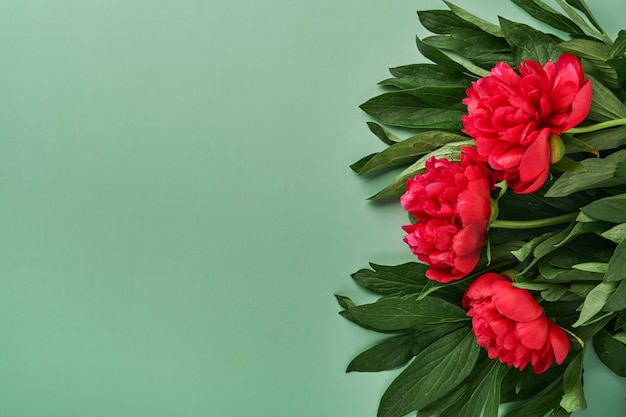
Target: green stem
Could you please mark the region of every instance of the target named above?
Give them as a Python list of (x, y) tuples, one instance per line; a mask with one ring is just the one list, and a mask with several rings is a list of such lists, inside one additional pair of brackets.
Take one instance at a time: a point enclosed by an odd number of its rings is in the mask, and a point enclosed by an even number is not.
[(516, 229), (526, 229), (544, 227), (564, 223), (568, 223), (575, 220), (579, 213), (577, 212), (547, 218), (531, 220), (495, 220), (488, 226), (491, 228)]
[(563, 133), (572, 134), (583, 133), (587, 133), (613, 127), (626, 125), (626, 118), (620, 118), (622, 119), (617, 119), (603, 122), (588, 126), (576, 127), (570, 129)]

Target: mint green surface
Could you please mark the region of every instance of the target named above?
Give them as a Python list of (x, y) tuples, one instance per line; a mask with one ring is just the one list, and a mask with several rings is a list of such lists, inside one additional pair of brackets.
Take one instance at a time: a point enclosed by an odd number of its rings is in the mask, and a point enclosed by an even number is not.
[[(382, 147), (368, 130), (358, 104), (380, 92), (374, 83), (388, 76), (385, 68), (420, 61), (413, 40), (416, 33), (422, 34), (414, 10), (445, 7), (438, 1), (319, 0), (314, 2), (206, 0), (0, 0), (0, 378), (0, 417), (193, 417), (198, 416), (375, 417), (378, 400), (395, 373), (345, 375), (343, 371), (351, 358), (378, 339), (341, 319), (332, 293), (342, 293), (363, 302), (371, 296), (359, 292), (348, 275), (369, 262), (398, 263), (412, 259), (401, 240), (405, 216), (396, 205), (374, 205), (364, 200), (387, 180), (368, 181), (353, 176), (347, 165)], [(610, 374), (591, 356), (585, 376), (589, 409), (579, 416), (623, 417), (626, 413), (626, 382)], [(511, 3), (460, 0), (456, 3), (495, 22), (498, 13), (528, 21)], [(614, 36), (624, 19), (599, 1), (588, 2)]]

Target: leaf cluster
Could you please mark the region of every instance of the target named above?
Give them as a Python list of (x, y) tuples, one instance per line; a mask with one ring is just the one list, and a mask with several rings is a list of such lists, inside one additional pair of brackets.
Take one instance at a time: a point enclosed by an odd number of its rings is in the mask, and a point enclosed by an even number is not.
[[(378, 417), (401, 417), (418, 410), (418, 416), (476, 416), (497, 417), (500, 404), (513, 404), (506, 417), (567, 416), (586, 407), (582, 384), (583, 358), (590, 342), (603, 363), (619, 376), (626, 376), (626, 155), (626, 127), (615, 127), (592, 133), (565, 135), (566, 157), (552, 169), (550, 178), (539, 192), (521, 196), (507, 192), (498, 197), (499, 219), (527, 220), (578, 213), (576, 220), (564, 225), (518, 230), (489, 229), (486, 249), (475, 271), (466, 279), (449, 284), (439, 284), (424, 277), (428, 266), (415, 262), (392, 266), (373, 265), (352, 275), (358, 285), (381, 296), (376, 302), (359, 306), (347, 297), (337, 296), (343, 317), (364, 328), (387, 335), (384, 340), (355, 357), (346, 369), (350, 372), (375, 372), (403, 368), (382, 397)], [(579, 57), (593, 84), (592, 107), (582, 126), (626, 117), (626, 31), (620, 31), (616, 39), (608, 37), (583, 0), (557, 0), (560, 12), (541, 0), (512, 0), (515, 4), (555, 33), (550, 33), (500, 17), (498, 24), (490, 23), (445, 0), (448, 10), (418, 11), (419, 22), (434, 35), (416, 40), (419, 52), (431, 62), (390, 68), (391, 77), (380, 82), (384, 92), (360, 105), (375, 121), (368, 122), (369, 130), (387, 146), (382, 151), (365, 156), (350, 166), (359, 175), (373, 175), (395, 167), (403, 167), (399, 175), (370, 199), (388, 199), (404, 192), (407, 179), (425, 171), (425, 161), (433, 156), (457, 160), (461, 146), (474, 144), (462, 131), (465, 90), (500, 61), (514, 66), (527, 59), (546, 63), (567, 51)], [(549, 318), (572, 334), (573, 349), (563, 365), (554, 366), (542, 375), (510, 368), (486, 357), (485, 352), (477, 346), (464, 310), (459, 305), (469, 281), (488, 271), (513, 271), (517, 275), (516, 286), (529, 290), (541, 304)], [(410, 132), (405, 138), (398, 137), (396, 131)]]

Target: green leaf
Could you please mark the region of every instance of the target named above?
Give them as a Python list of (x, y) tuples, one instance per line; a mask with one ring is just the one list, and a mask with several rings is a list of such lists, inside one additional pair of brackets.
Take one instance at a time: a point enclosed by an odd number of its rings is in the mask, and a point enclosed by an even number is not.
[(380, 152), (368, 160), (357, 172), (359, 176), (377, 170), (411, 162), (415, 162), (416, 159), (425, 154), (433, 151), (448, 143), (464, 141), (468, 140), (467, 137), (450, 132), (433, 130), (419, 133), (391, 146)]
[(619, 285), (615, 291), (607, 301), (603, 309), (605, 311), (614, 311), (612, 312), (620, 311), (626, 309), (626, 280), (622, 280)]
[(612, 128), (586, 134), (579, 135), (578, 138), (598, 150), (605, 150), (617, 148), (626, 144), (626, 126), (622, 126), (620, 127)]
[(541, 395), (535, 396), (532, 400), (525, 402), (520, 406), (514, 409), (505, 415), (505, 417), (544, 417), (549, 412), (560, 406), (559, 405), (563, 392), (561, 384), (556, 383), (549, 390)]
[(441, 417), (476, 416), (482, 415), (484, 417), (498, 417), (498, 413), (501, 395), (501, 384), (503, 379), (510, 368), (497, 360), (490, 360), (485, 370), (480, 374), (473, 378), (470, 391), (459, 408), (449, 408), (441, 414)]
[(560, 177), (555, 182), (545, 194), (546, 197), (565, 197), (578, 191), (626, 184), (626, 176), (620, 176), (620, 169), (624, 160), (626, 159), (626, 150), (620, 150), (612, 154), (605, 158), (588, 158), (581, 162), (585, 166), (586, 172), (566, 172)]
[(532, 254), (536, 247), (556, 234), (558, 232), (549, 232), (536, 237), (524, 245), (519, 249), (511, 252), (520, 262), (524, 261)]
[(564, 156), (556, 163), (552, 164), (552, 168), (554, 168), (562, 172), (585, 172), (585, 168), (583, 164), (568, 157)]
[(556, 284), (545, 290), (541, 292), (541, 296), (545, 301), (552, 302), (556, 302), (567, 293), (568, 289), (568, 285), (560, 285)]
[(512, 0), (516, 5), (523, 9), (529, 14), (535, 18), (557, 29), (572, 35), (584, 35), (584, 31), (575, 23), (560, 13), (541, 1), (537, 0)]
[(442, 51), (435, 47), (429, 45), (417, 37), (416, 38), (416, 43), (419, 51), (424, 57), (448, 69), (460, 72), (468, 72), (481, 77), (488, 76), (490, 72), (474, 64), (468, 59), (461, 57), (450, 55)]
[(512, 48), (514, 60), (520, 63), (528, 59), (536, 61), (543, 64), (550, 60), (556, 60), (562, 53), (557, 47), (554, 39), (544, 33), (524, 24), (510, 21), (501, 17), (500, 24), (505, 38)]
[(624, 88), (626, 85), (626, 58), (622, 56), (618, 57), (620, 58), (615, 58), (607, 60), (606, 62), (615, 72), (617, 83), (620, 88)]
[(600, 199), (593, 202), (588, 205), (581, 208), (584, 213), (596, 219), (614, 223), (626, 223), (626, 193), (617, 195)]
[(612, 282), (624, 280), (626, 277), (626, 242), (621, 242), (614, 251), (613, 255), (610, 260), (608, 265), (608, 269), (604, 278), (605, 282)]
[(610, 296), (613, 294), (617, 286), (615, 283), (601, 282), (592, 290), (589, 293), (585, 299), (579, 318), (571, 327), (576, 327), (583, 326), (592, 322), (602, 310)]
[(564, 394), (560, 402), (561, 407), (568, 412), (573, 412), (579, 410), (584, 410), (587, 406), (584, 394), (583, 385), (583, 362), (585, 351), (585, 349), (578, 353), (566, 368), (563, 379), (563, 384)]
[(346, 372), (376, 372), (394, 369), (407, 363), (413, 356), (413, 349), (416, 342), (416, 335), (410, 334), (408, 335), (401, 335), (389, 338), (369, 349), (363, 352), (353, 359), (348, 366)]
[(608, 263), (600, 262), (587, 262), (583, 263), (572, 265), (572, 268), (582, 271), (589, 272), (602, 273), (606, 273), (608, 269)]
[(417, 325), (459, 322), (468, 320), (463, 309), (461, 307), (436, 297), (428, 297), (418, 301), (414, 297), (410, 298), (396, 297), (387, 297), (370, 304), (356, 306), (349, 309), (350, 314), (359, 321), (373, 328), (381, 330), (399, 330), (412, 328)]
[(584, 0), (566, 0), (568, 4), (569, 4), (584, 13), (587, 18), (600, 32), (605, 33), (601, 27), (595, 18), (586, 4)]
[(386, 266), (370, 263), (371, 269), (361, 269), (352, 275), (352, 278), (362, 287), (379, 294), (391, 296), (394, 295), (407, 295), (420, 293), (426, 282), (430, 281), (424, 275), (429, 266), (425, 264), (413, 262), (403, 264), (394, 266)]
[(410, 90), (386, 93), (373, 98), (362, 104), (360, 108), (368, 114), (383, 123), (394, 126), (413, 128), (443, 129), (460, 130), (462, 126), (461, 117), (467, 112), (460, 109), (462, 103), (457, 94), (458, 89), (449, 89), (432, 87), (421, 96), (406, 92)]
[(501, 28), (497, 25), (484, 20), (451, 3), (451, 2), (444, 0), (444, 2), (450, 9), (453, 13), (462, 19), (472, 24), (486, 32), (494, 36), (499, 37), (503, 37)]
[(367, 125), (371, 132), (378, 137), (381, 141), (389, 146), (402, 141), (402, 140), (378, 124), (374, 122), (367, 122)]
[(362, 158), (350, 165), (351, 169), (358, 174), (363, 168), (377, 153), (372, 153)]
[(418, 17), (422, 26), (431, 32), (439, 34), (448, 34), (453, 33), (454, 30), (459, 28), (475, 30), (479, 28), (473, 24), (459, 17), (451, 11), (445, 10), (427, 10), (423, 11), (417, 11)]
[(556, 407), (548, 417), (567, 417), (571, 416), (572, 413), (571, 413), (560, 407), (557, 408)]
[(615, 226), (601, 234), (601, 236), (618, 244), (626, 240), (626, 223), (622, 223), (622, 224)]
[(455, 389), (473, 370), (481, 350), (475, 342), (475, 338), (469, 329), (463, 328), (447, 335), (436, 341), (420, 352), (416, 356), (406, 369), (393, 381), (386, 391), (381, 400), (378, 412), (378, 417), (403, 417), (410, 412), (423, 408), (437, 401)]
[(615, 339), (616, 340), (624, 344), (626, 344), (626, 332), (622, 332), (614, 335), (613, 336)]
[(617, 37), (612, 46), (610, 52), (610, 58), (616, 58), (623, 55), (626, 51), (626, 30), (620, 30)]
[(626, 345), (616, 339), (606, 330), (601, 330), (594, 336), (593, 341), (594, 349), (599, 359), (610, 369), (616, 374), (622, 377), (626, 377)]
[(587, 117), (592, 120), (600, 122), (605, 121), (623, 118), (626, 118), (626, 108), (621, 100), (599, 81), (590, 75), (589, 77), (592, 81), (593, 92), (592, 95), (592, 101), (589, 113)]
[(559, 5), (565, 12), (572, 21), (573, 21), (580, 27), (591, 34), (596, 37), (602, 37), (602, 34), (589, 25), (575, 9), (569, 5), (563, 0), (555, 0)]
[(391, 85), (403, 89), (411, 89), (419, 87), (431, 86), (457, 87), (468, 88), (471, 84), (471, 78), (466, 75), (459, 72), (447, 69), (439, 65), (433, 64), (421, 63), (396, 67), (389, 70), (391, 74), (395, 77), (381, 81), (379, 84), (384, 85)]
[(335, 297), (341, 307), (345, 309), (349, 309), (351, 307), (355, 306), (355, 304), (350, 298), (336, 294)]
[(599, 41), (588, 39), (572, 39), (558, 44), (558, 47), (565, 52), (569, 52), (581, 58), (586, 58), (594, 60), (607, 61), (611, 56), (611, 47)]
[(450, 143), (444, 145), (436, 150), (425, 155), (394, 178), (391, 183), (382, 190), (370, 198), (375, 200), (392, 197), (400, 194), (404, 192), (406, 188), (406, 183), (407, 179), (421, 173), (425, 170), (425, 162), (432, 157), (448, 159), (458, 161), (460, 157), (460, 151), (463, 146), (473, 146), (474, 140), (468, 140)]

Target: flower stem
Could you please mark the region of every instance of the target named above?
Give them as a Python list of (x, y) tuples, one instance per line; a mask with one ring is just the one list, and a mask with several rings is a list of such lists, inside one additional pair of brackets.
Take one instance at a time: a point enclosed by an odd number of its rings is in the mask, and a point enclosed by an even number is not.
[(572, 134), (583, 133), (587, 133), (613, 127), (626, 125), (626, 118), (619, 119), (611, 120), (592, 125), (572, 128), (563, 133)]
[(495, 220), (488, 226), (491, 228), (516, 229), (526, 229), (544, 227), (564, 223), (568, 223), (576, 219), (579, 213), (577, 212), (547, 218), (531, 220)]

